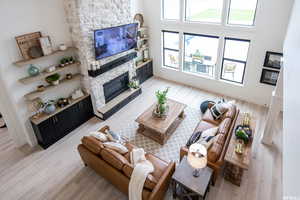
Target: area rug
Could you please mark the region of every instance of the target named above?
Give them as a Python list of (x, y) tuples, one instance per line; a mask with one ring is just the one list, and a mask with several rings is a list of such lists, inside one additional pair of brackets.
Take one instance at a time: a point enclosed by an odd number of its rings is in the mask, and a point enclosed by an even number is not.
[(161, 145), (149, 138), (137, 133), (138, 125), (130, 116), (117, 127), (119, 133), (128, 138), (130, 142), (139, 147), (143, 147), (146, 152), (150, 152), (163, 159), (167, 161), (172, 161), (179, 162), (179, 156), (180, 148), (185, 145), (187, 141), (192, 134), (196, 126), (201, 118), (201, 113), (200, 111), (190, 107), (187, 107), (185, 110), (186, 117), (181, 123), (175, 131), (170, 137), (168, 141), (163, 145)]

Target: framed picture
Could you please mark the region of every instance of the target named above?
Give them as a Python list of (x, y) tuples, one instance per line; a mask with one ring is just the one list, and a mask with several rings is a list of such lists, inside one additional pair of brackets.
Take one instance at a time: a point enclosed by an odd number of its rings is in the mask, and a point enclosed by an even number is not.
[(261, 77), (260, 82), (263, 83), (271, 85), (276, 86), (279, 75), (279, 71), (276, 71), (267, 69), (263, 69), (262, 72), (262, 73)]
[(44, 55), (48, 55), (52, 53), (53, 52), (52, 49), (52, 44), (49, 36), (43, 36), (45, 37), (40, 37), (39, 39), (42, 50)]
[(283, 55), (282, 53), (279, 53), (267, 51), (266, 54), (265, 60), (264, 62), (264, 66), (267, 67), (277, 69), (281, 69), (281, 67)]
[(42, 38), (41, 32), (33, 32), (35, 33), (31, 33), (15, 37), (17, 43), (19, 48), (22, 55), (25, 60), (32, 59), (33, 57), (31, 54), (31, 50), (36, 50), (37, 48), (37, 51), (41, 50), (39, 39), (41, 36)]

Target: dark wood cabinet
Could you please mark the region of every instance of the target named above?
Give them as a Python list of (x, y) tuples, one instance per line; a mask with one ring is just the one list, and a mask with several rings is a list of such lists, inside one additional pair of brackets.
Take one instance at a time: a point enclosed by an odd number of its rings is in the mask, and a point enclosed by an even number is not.
[(31, 122), (36, 136), (39, 144), (41, 146), (45, 149), (47, 148), (59, 140), (78, 127), (87, 121), (94, 116), (92, 104), (90, 95), (65, 109), (51, 117), (38, 124)]
[(140, 83), (141, 84), (153, 76), (153, 61), (150, 61), (150, 62), (141, 67), (140, 67), (136, 70), (136, 74), (138, 79)]

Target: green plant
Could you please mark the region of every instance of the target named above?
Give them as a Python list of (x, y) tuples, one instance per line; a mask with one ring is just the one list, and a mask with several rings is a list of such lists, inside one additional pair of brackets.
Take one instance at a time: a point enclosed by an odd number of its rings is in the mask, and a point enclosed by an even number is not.
[(166, 112), (167, 108), (166, 104), (167, 98), (167, 94), (169, 90), (169, 88), (164, 89), (166, 90), (160, 91), (161, 90), (156, 91), (157, 103), (156, 112), (162, 114)]
[(135, 82), (137, 81), (130, 81), (128, 85), (129, 88), (137, 89), (139, 87), (137, 83)]
[(56, 81), (60, 79), (60, 75), (57, 73), (52, 75), (51, 75), (47, 77), (46, 76), (46, 81), (50, 83)]

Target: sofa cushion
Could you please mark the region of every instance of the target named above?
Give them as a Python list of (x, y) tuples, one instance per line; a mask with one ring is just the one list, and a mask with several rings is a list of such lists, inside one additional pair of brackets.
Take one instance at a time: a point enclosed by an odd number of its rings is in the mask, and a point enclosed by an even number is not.
[(202, 132), (208, 129), (216, 127), (216, 125), (202, 120), (203, 121), (199, 122), (194, 131), (194, 133), (198, 132)]
[(203, 114), (202, 121), (204, 121), (210, 123), (216, 126), (217, 126), (221, 123), (222, 119), (223, 118), (215, 119), (214, 118), (210, 110), (207, 110), (204, 115)]
[(100, 155), (101, 152), (104, 147), (102, 142), (101, 142), (94, 137), (90, 136), (84, 136), (82, 139), (82, 144), (88, 149), (92, 152), (98, 155)]
[(129, 164), (128, 160), (123, 156), (117, 152), (113, 150), (107, 148), (103, 148), (100, 154), (103, 160), (104, 160), (108, 163), (115, 168), (119, 170), (123, 170), (122, 169), (125, 164)]
[(115, 142), (106, 142), (102, 144), (107, 148), (111, 149), (121, 154), (126, 154), (128, 151), (127, 147), (126, 147), (123, 145), (119, 143)]
[[(168, 166), (168, 163), (160, 159), (152, 154), (147, 153), (145, 156), (147, 160), (151, 162), (152, 163), (154, 168), (154, 172), (150, 173), (147, 178), (144, 185), (145, 187), (146, 188), (152, 190), (158, 182), (160, 179), (163, 173), (164, 173)], [(131, 164), (128, 164), (123, 166), (123, 171), (126, 176), (130, 178), (133, 171), (133, 168)]]
[(213, 162), (211, 163), (215, 163), (219, 158), (221, 154), (223, 147), (225, 143), (225, 140), (226, 138), (224, 134), (219, 134), (215, 137), (214, 142), (211, 147), (208, 151), (208, 161)]
[(224, 120), (220, 123), (218, 133), (221, 134), (227, 135), (231, 126), (232, 120), (231, 118), (224, 118), (226, 119), (222, 119)]
[[(151, 174), (149, 174), (146, 179), (145, 184), (144, 182), (144, 187), (150, 190), (153, 190), (156, 185), (158, 182), (158, 180)], [(122, 170), (127, 177), (130, 178), (133, 171), (133, 166), (130, 164), (125, 164), (122, 169)]]

